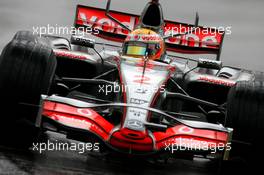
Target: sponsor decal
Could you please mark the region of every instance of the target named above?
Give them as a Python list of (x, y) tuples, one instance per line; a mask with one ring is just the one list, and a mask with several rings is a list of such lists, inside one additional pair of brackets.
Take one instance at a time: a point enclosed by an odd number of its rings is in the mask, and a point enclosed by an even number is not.
[(149, 85), (151, 80), (150, 78), (145, 76), (140, 75), (136, 75), (134, 76), (135, 80), (132, 82), (140, 84), (145, 84)]
[(146, 113), (138, 110), (132, 109), (129, 110), (130, 113), (133, 113), (134, 116), (138, 117), (142, 116), (146, 116)]
[(190, 128), (186, 126), (181, 126), (183, 127), (180, 127), (178, 131), (181, 133), (186, 134), (190, 134), (194, 132), (194, 129)]
[(64, 124), (70, 126), (72, 126), (85, 129), (90, 130), (93, 125), (92, 123), (86, 121), (86, 120), (74, 118), (75, 117), (67, 117), (60, 115), (56, 114), (50, 118), (52, 118), (52, 119)]
[(91, 110), (87, 109), (77, 109), (77, 112), (83, 116), (90, 117), (92, 116), (92, 114)]
[(144, 100), (132, 98), (130, 99), (130, 103), (139, 105), (148, 103), (149, 102)]
[[(101, 9), (95, 9), (95, 8), (79, 6), (77, 12), (77, 18), (76, 22), (77, 26), (84, 26), (89, 27), (96, 28), (100, 31), (111, 33), (123, 36), (123, 38), (118, 41), (123, 41), (130, 31), (124, 29), (116, 23), (111, 20), (105, 15), (105, 11)], [(204, 48), (208, 48), (219, 49), (221, 43), (223, 38), (224, 32), (216, 29), (216, 28), (197, 27), (195, 31), (186, 35), (182, 35), (177, 37), (173, 37), (166, 40), (166, 42), (175, 45), (179, 45), (193, 47)], [(187, 24), (179, 23), (175, 22), (165, 21), (164, 31), (166, 35), (171, 35), (177, 33), (184, 33), (191, 30), (194, 27)], [(135, 27), (139, 21), (139, 16), (116, 12), (111, 12), (111, 15), (118, 20), (123, 24), (127, 26), (132, 30), (136, 28)], [(158, 39), (154, 36), (141, 36), (137, 35), (135, 36), (131, 36), (131, 39), (138, 40), (142, 40), (149, 41)], [(107, 38), (113, 40), (119, 40), (114, 37)]]
[(79, 53), (72, 52), (63, 50), (54, 49), (54, 51), (53, 49), (55, 55), (58, 57), (64, 57), (74, 59), (83, 60), (92, 59), (90, 56)]
[(148, 91), (148, 89), (141, 87), (140, 88), (136, 88), (135, 93), (142, 94), (146, 94)]
[[(101, 128), (92, 123), (87, 120), (81, 118), (73, 117), (75, 116), (68, 117), (70, 116), (65, 116), (58, 114), (54, 114), (51, 116), (49, 116), (50, 118), (63, 124), (71, 127), (78, 128), (82, 129), (95, 131), (96, 133), (100, 135), (105, 133)], [(89, 113), (92, 112), (88, 110), (84, 110), (80, 112), (83, 114), (86, 114), (86, 116), (90, 117), (94, 116)]]
[[(151, 68), (145, 67), (145, 72), (152, 73), (156, 73), (156, 71), (155, 70)], [(137, 67), (137, 69), (138, 71), (143, 72), (144, 71), (144, 67)]]
[(218, 33), (213, 28), (210, 32), (209, 28), (203, 28), (201, 27), (197, 28), (193, 28), (193, 27), (181, 24), (167, 23), (166, 24), (165, 31), (165, 35), (170, 35), (182, 33), (185, 33), (194, 29), (196, 29), (195, 31), (186, 35), (180, 35), (182, 36), (168, 38), (166, 41), (167, 43), (180, 45), (192, 47), (213, 48), (218, 48), (220, 43), (221, 42), (223, 33)]
[(144, 128), (144, 127), (143, 123), (137, 120), (131, 120), (127, 121), (127, 126), (132, 129), (136, 129), (136, 130)]
[[(90, 8), (85, 8), (79, 7), (78, 12), (78, 19), (77, 24), (89, 27), (96, 28), (99, 30), (106, 32), (113, 33), (121, 35), (127, 35), (128, 33), (129, 32), (125, 29), (124, 29), (119, 25), (111, 20), (105, 15), (105, 11), (103, 10), (96, 9)], [(123, 15), (121, 14), (112, 13), (112, 16), (120, 21), (125, 25), (129, 27), (130, 29), (134, 29), (135, 24), (138, 19), (137, 17)]]
[(226, 86), (233, 86), (237, 83), (231, 80), (226, 79), (226, 80), (215, 77), (210, 77), (202, 76), (197, 80), (204, 81), (214, 84)]
[(159, 41), (161, 40), (159, 35), (137, 35), (132, 34), (128, 35), (128, 36), (126, 40), (129, 41), (140, 41), (144, 42)]

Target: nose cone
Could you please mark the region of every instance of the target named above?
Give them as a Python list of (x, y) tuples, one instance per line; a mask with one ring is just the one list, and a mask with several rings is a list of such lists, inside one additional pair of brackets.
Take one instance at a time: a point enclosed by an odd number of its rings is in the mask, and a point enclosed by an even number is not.
[(146, 131), (134, 131), (129, 129), (123, 128), (114, 133), (109, 141), (109, 142), (112, 146), (120, 149), (124, 151), (129, 153), (138, 152), (150, 152), (154, 150), (155, 141), (152, 139)]
[(124, 128), (123, 127), (120, 131), (121, 135), (127, 138), (132, 139), (140, 140), (145, 139), (148, 135), (146, 131), (147, 130), (141, 131), (135, 131), (130, 129)]

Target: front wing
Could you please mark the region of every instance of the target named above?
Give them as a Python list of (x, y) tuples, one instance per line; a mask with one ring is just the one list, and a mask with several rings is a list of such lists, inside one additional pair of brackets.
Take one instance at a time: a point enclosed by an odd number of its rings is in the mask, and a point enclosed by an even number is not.
[(199, 152), (206, 153), (212, 155), (212, 154), (223, 155), (225, 160), (228, 158), (231, 136), (231, 130), (224, 130), (219, 127), (207, 129), (202, 126), (202, 121), (197, 127), (190, 127), (183, 122), (167, 129), (163, 132), (159, 131), (148, 131), (140, 133), (127, 129), (120, 129), (120, 126), (115, 126), (98, 113), (92, 108), (85, 107), (85, 102), (62, 97), (56, 98), (50, 98), (42, 95), (41, 107), (42, 106), (40, 113), (36, 121), (36, 125), (39, 127), (43, 127), (49, 130), (66, 133), (69, 132), (75, 132), (76, 134), (79, 132), (87, 134), (87, 140), (89, 137), (96, 138), (100, 144), (101, 143), (111, 149), (122, 153), (135, 154), (153, 154), (161, 152), (166, 152), (172, 154), (182, 152), (192, 152), (195, 154)]

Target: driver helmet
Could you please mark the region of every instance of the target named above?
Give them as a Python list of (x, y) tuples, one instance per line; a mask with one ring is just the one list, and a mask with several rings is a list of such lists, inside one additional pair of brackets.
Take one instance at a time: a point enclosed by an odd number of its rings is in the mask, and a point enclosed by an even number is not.
[(123, 55), (135, 57), (140, 58), (144, 58), (146, 57), (151, 60), (157, 60), (161, 58), (164, 55), (165, 51), (165, 44), (163, 39), (160, 35), (153, 31), (149, 29), (137, 29), (135, 30), (129, 34), (125, 40), (123, 48)]

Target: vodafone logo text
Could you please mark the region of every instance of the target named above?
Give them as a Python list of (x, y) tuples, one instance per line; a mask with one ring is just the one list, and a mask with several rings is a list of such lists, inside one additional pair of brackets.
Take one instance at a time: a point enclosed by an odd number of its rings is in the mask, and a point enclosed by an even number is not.
[[(168, 50), (172, 51), (185, 52), (178, 47), (179, 46), (194, 47), (199, 49), (195, 51), (193, 50), (187, 50), (188, 53), (200, 52), (207, 53), (217, 53), (220, 49), (221, 45), (225, 32), (230, 33), (230, 28), (221, 28), (195, 27), (195, 30), (193, 30), (193, 26), (187, 24), (169, 21), (165, 21), (165, 25), (163, 29), (166, 36), (182, 33), (188, 33), (186, 34), (175, 37), (171, 37), (165, 40), (168, 45), (167, 48)], [(123, 42), (129, 33), (129, 31), (123, 28), (118, 24), (107, 17), (104, 10), (90, 7), (78, 6), (77, 13), (77, 17), (75, 23), (77, 27), (86, 27), (95, 29), (99, 31), (98, 37), (106, 38), (106, 39), (114, 41)], [(139, 16), (118, 12), (111, 12), (110, 14), (116, 19), (126, 26), (132, 30), (136, 27), (139, 22)], [(151, 41), (156, 39), (155, 37), (149, 38), (151, 37), (145, 38), (138, 36), (134, 36), (130, 39), (138, 40)], [(203, 49), (210, 49), (208, 50), (201, 50)], [(185, 49), (184, 47), (181, 49)]]

